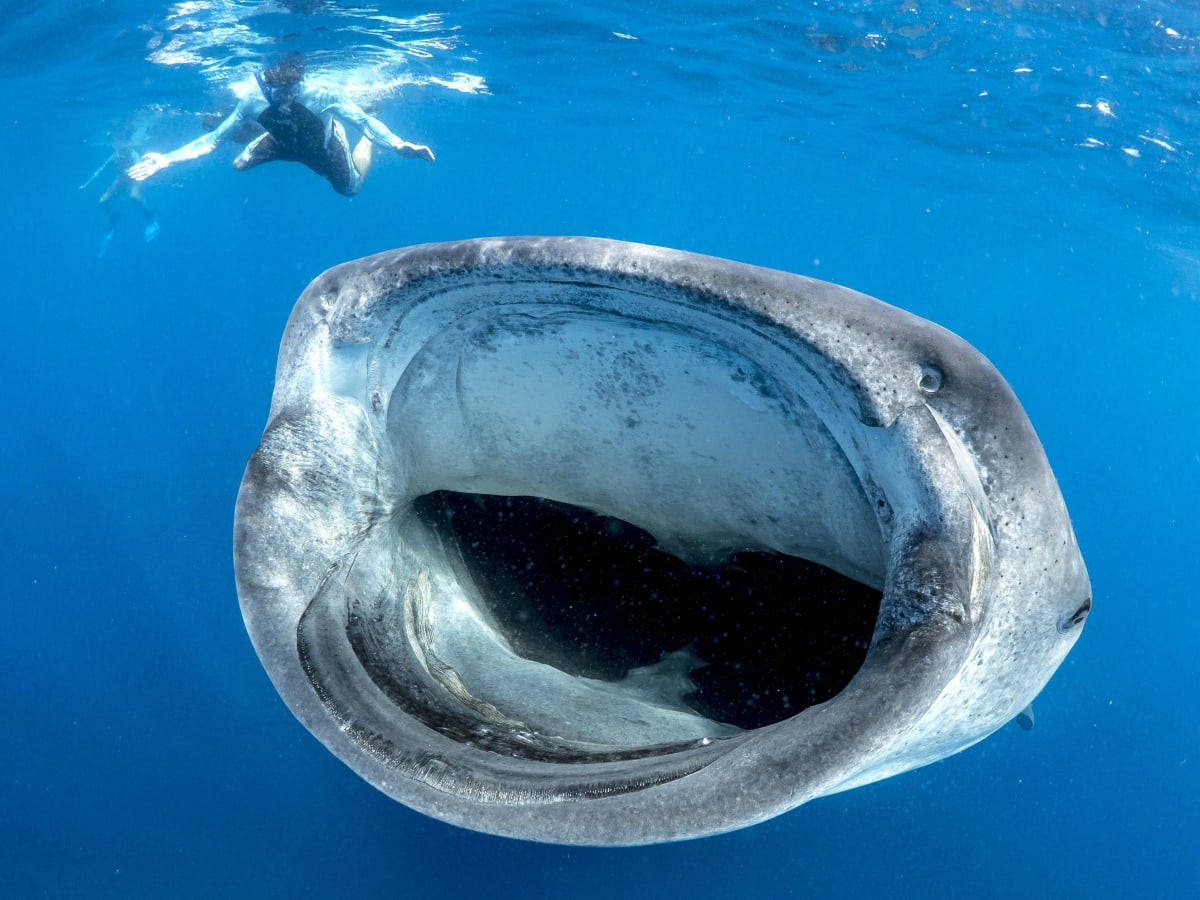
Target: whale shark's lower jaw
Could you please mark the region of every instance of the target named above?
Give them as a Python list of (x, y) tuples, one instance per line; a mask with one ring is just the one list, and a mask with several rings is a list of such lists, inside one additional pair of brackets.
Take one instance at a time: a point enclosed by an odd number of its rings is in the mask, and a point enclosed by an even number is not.
[(296, 305), (283, 341), (270, 420), (241, 486), (234, 539), (238, 586), (248, 630), (274, 683), (297, 717), (338, 756), (384, 793), (428, 814), (481, 831), (562, 843), (631, 844), (690, 837), (751, 824), (809, 800), (934, 761), (978, 741), (1029, 704), (1077, 638), (1091, 592), (1058, 490), (1034, 434), (1010, 389), (977, 351), (935, 325), (836, 285), (676, 251), (588, 238), (506, 238), (414, 247), (346, 264), (317, 278)]

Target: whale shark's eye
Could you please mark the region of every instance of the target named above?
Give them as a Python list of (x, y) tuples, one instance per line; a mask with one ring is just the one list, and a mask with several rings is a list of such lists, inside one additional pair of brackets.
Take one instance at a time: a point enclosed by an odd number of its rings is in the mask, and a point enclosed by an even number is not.
[(1089, 596), (1072, 614), (1066, 617), (1059, 622), (1058, 627), (1059, 632), (1065, 634), (1080, 626), (1086, 619), (1092, 607), (1092, 598)]
[(921, 373), (918, 382), (918, 386), (921, 391), (927, 394), (934, 394), (941, 390), (944, 384), (945, 377), (943, 372), (938, 366), (931, 364), (927, 364), (921, 367)]

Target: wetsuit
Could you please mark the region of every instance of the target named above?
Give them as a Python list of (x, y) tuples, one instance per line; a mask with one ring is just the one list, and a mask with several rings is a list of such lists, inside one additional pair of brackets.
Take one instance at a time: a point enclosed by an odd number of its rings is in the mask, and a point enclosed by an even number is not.
[(275, 160), (300, 162), (327, 179), (338, 193), (351, 196), (359, 192), (363, 176), (354, 164), (353, 153), (342, 121), (354, 124), (372, 143), (391, 148), (403, 143), (382, 122), (366, 113), (359, 105), (336, 89), (324, 86), (310, 87), (304, 85), (288, 106), (270, 106), (259, 94), (247, 95), (219, 126), (196, 140), (164, 156), (169, 164), (199, 158), (226, 140), (231, 139), (249, 122), (258, 122), (266, 132), (248, 144), (234, 163), (237, 168), (244, 169)]
[(357, 192), (361, 178), (357, 178), (348, 142), (338, 122), (334, 120), (331, 131), (327, 137), (324, 124), (313, 112), (299, 102), (294, 102), (285, 107), (269, 106), (259, 114), (257, 120), (267, 132), (246, 147), (244, 168), (275, 160), (296, 161), (304, 164), (318, 174), (328, 179), (337, 192), (344, 195), (353, 195)]

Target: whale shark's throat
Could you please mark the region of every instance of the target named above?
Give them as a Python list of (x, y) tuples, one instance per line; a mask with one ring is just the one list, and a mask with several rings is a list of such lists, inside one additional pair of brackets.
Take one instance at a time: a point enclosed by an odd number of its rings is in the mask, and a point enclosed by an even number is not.
[[(772, 724), (837, 695), (863, 663), (878, 613), (880, 592), (805, 559), (766, 551), (743, 551), (720, 563), (693, 566), (658, 547), (650, 534), (622, 520), (541, 498), (438, 492), (417, 499), (415, 513), (453, 553), (456, 568), (471, 583), (467, 593), (481, 605), (469, 613), (489, 622), (517, 658), (595, 683), (597, 696), (612, 695), (614, 716), (620, 716), (622, 690), (678, 718), (681, 713), (745, 729)], [(543, 692), (528, 702), (538, 717), (553, 718), (563, 737), (601, 745), (621, 731), (618, 721), (599, 722), (582, 717), (572, 707), (548, 711), (559, 699)], [(672, 733), (665, 723), (662, 735), (642, 735), (642, 741), (661, 744), (695, 736), (693, 732)], [(457, 651), (447, 639), (439, 652), (431, 621), (428, 656), (448, 657)], [(717, 736), (730, 730), (715, 725), (706, 733)], [(528, 682), (514, 676), (510, 690)], [(379, 625), (396, 630), (396, 621)]]

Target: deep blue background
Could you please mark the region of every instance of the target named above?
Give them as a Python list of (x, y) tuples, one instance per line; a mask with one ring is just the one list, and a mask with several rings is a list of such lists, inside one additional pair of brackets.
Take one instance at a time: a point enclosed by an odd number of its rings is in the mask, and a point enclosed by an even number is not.
[[(138, 25), (161, 18), (167, 6), (130, 2), (93, 8), (60, 2), (8, 20), (0, 102), (4, 194), (0, 543), (5, 563), (0, 658), (0, 892), (7, 896), (779, 896), (1187, 896), (1200, 878), (1200, 731), (1195, 643), (1200, 439), (1197, 423), (1200, 263), (1193, 147), (1200, 146), (1189, 77), (1200, 19), (1165, 2), (1117, 6), (995, 3), (970, 15), (954, 4), (921, 3), (918, 18), (954, 39), (929, 56), (906, 52), (902, 33), (869, 53), (815, 38), (832, 13), (857, 36), (878, 31), (894, 4), (711, 4), (640, 10), (636, 4), (452, 4), (448, 14), (491, 92), (480, 96), (412, 86), (377, 110), (402, 135), (434, 146), (436, 164), (379, 158), (361, 196), (349, 202), (296, 165), (233, 173), (229, 148), (161, 175), (146, 188), (163, 228), (148, 246), (131, 216), (99, 260), (101, 183), (76, 188), (109, 152), (104, 135), (126, 102), (201, 109), (205, 91), (193, 70), (166, 70), (146, 62)], [(409, 243), (515, 233), (579, 233), (650, 242), (801, 272), (852, 286), (942, 323), (976, 344), (1008, 377), (1037, 427), (1067, 500), (1094, 584), (1095, 609), (1076, 648), (1038, 701), (1035, 731), (1007, 727), (965, 754), (728, 836), (663, 847), (606, 851), (538, 846), (459, 831), (402, 808), (360, 781), (310, 737), (276, 697), (244, 634), (231, 575), (231, 515), (242, 468), (265, 423), (278, 340), (292, 303), (309, 280), (330, 264)], [(179, 117), (162, 125), (160, 151), (195, 135)], [(1096, 114), (1098, 91), (1116, 102), (1116, 116)], [(1107, 146), (1078, 147), (1091, 134)]]

